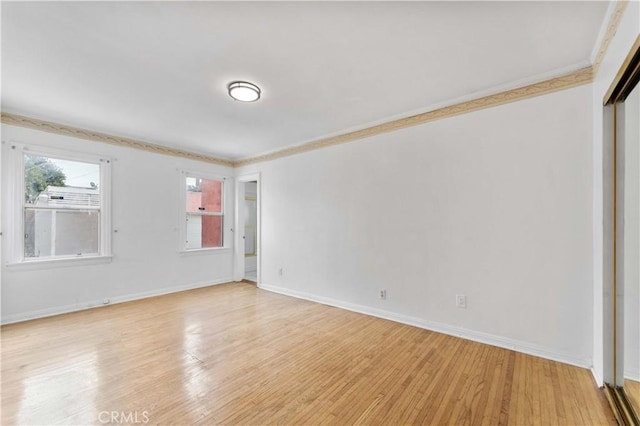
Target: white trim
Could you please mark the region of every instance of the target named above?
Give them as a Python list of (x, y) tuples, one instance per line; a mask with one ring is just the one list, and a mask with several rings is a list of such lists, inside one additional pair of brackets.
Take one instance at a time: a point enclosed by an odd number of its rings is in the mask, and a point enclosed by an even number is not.
[(589, 61), (591, 65), (593, 65), (599, 53), (610, 23), (611, 23), (611, 19), (616, 9), (616, 1), (611, 1), (605, 13), (605, 16), (601, 24), (594, 44), (591, 52)]
[(190, 290), (200, 288), (222, 284), (232, 282), (231, 278), (225, 278), (223, 279), (206, 281), (168, 288), (164, 288), (122, 296), (108, 297), (109, 302), (105, 304), (104, 299), (82, 302), (83, 307), (76, 304), (54, 307), (11, 315), (2, 318), (1, 324), (3, 325), (62, 314), (95, 308), (142, 299)]
[(194, 255), (217, 254), (228, 253), (232, 251), (231, 247), (213, 247), (211, 248), (205, 248), (195, 249), (183, 250), (179, 251), (179, 255), (187, 255), (185, 256)]
[(187, 172), (181, 169), (176, 169), (178, 173), (177, 182), (179, 186), (178, 191), (179, 195), (176, 201), (176, 219), (178, 235), (178, 242), (177, 251), (181, 253), (186, 251), (186, 223), (185, 225), (186, 217), (186, 196), (187, 198), (186, 182)]
[(100, 188), (101, 204), (100, 220), (101, 229), (99, 233), (100, 255), (105, 256), (112, 256), (112, 236), (113, 232), (112, 223), (112, 192), (113, 188), (112, 183), (112, 167), (114, 159), (103, 157), (100, 164), (100, 184), (103, 188)]
[(541, 346), (525, 342), (445, 324), (383, 310), (362, 305), (355, 304), (282, 287), (265, 284), (259, 284), (259, 288), (284, 295), (315, 302), (348, 310), (409, 325), (469, 340), (515, 351), (583, 368), (591, 368), (592, 360), (577, 358), (570, 355), (557, 352)]
[(624, 369), (624, 379), (628, 379), (636, 381), (640, 381), (640, 371), (637, 367), (635, 368), (629, 367)]
[(599, 372), (595, 365), (590, 368), (590, 370), (595, 381), (598, 387), (602, 387), (604, 385), (604, 381), (602, 379), (603, 376), (601, 372)]
[(93, 153), (88, 153), (73, 151), (69, 151), (62, 149), (25, 142), (19, 142), (9, 141), (9, 145), (18, 147), (23, 153), (32, 153), (59, 160), (63, 160), (90, 163), (99, 165), (104, 161), (111, 160), (113, 159), (107, 156), (103, 156)]
[(5, 195), (8, 202), (5, 208), (6, 220), (7, 227), (4, 231), (3, 236), (7, 242), (7, 249), (4, 254), (4, 259), (7, 263), (21, 261), (24, 257), (23, 247), (24, 225), (24, 221), (22, 214), (24, 195), (23, 183), (20, 179), (24, 172), (24, 156), (19, 144), (8, 142), (6, 145), (9, 151), (7, 157), (8, 168), (7, 166), (1, 180), (8, 182), (6, 187), (7, 191)]
[(222, 182), (233, 179), (232, 176), (204, 171), (200, 171), (195, 169), (188, 168), (190, 169), (180, 169), (180, 171), (185, 177), (199, 178), (218, 181), (222, 181)]
[(13, 263), (7, 263), (6, 266), (11, 269), (20, 270), (35, 270), (53, 268), (76, 266), (81, 266), (101, 264), (111, 263), (113, 256), (88, 256), (74, 257), (60, 257), (41, 259), (31, 259)]
[(255, 250), (257, 258), (256, 267), (257, 283), (259, 287), (261, 280), (261, 264), (262, 258), (261, 235), (261, 207), (262, 203), (261, 192), (261, 173), (259, 172), (238, 176), (236, 176), (235, 217), (234, 224), (236, 231), (234, 237), (235, 246), (233, 263), (234, 277), (235, 282), (244, 279), (245, 269), (245, 263), (244, 242), (242, 238), (242, 234), (244, 229), (244, 219), (240, 217), (244, 207), (244, 184), (255, 181), (256, 183), (256, 212), (257, 220)]
[[(108, 258), (112, 257), (111, 246), (111, 236), (112, 232), (111, 223), (111, 194), (112, 190), (111, 173), (113, 158), (93, 153), (79, 152), (53, 148), (35, 144), (13, 141), (5, 142), (10, 150), (8, 177), (10, 182), (8, 198), (13, 206), (9, 210), (8, 215), (9, 231), (7, 235), (10, 250), (6, 255), (6, 265), (15, 266), (30, 263), (40, 263), (42, 268), (55, 265), (57, 261), (70, 262), (70, 257), (47, 259), (25, 259), (24, 254), (24, 189), (24, 154), (35, 154), (50, 158), (94, 164), (99, 166), (100, 180), (100, 208), (99, 251), (98, 255), (86, 255), (86, 258), (93, 261), (97, 258)], [(73, 258), (74, 262), (85, 257)]]
[[(180, 177), (179, 181), (180, 185), (180, 199), (178, 202), (178, 229), (179, 239), (178, 252), (182, 254), (212, 250), (231, 249), (234, 247), (228, 242), (232, 237), (228, 218), (233, 217), (233, 213), (230, 209), (229, 202), (230, 196), (233, 192), (234, 179), (229, 176), (190, 169), (176, 169), (179, 173)], [(222, 183), (222, 213), (204, 212), (186, 212), (186, 205), (187, 194), (186, 183), (186, 179), (190, 177), (217, 181)], [(203, 216), (215, 216), (222, 217), (222, 246), (218, 247), (189, 249), (187, 246), (187, 230), (186, 219), (188, 215)]]
[(47, 206), (41, 205), (30, 205), (28, 206), (24, 206), (25, 209), (35, 210), (58, 211), (62, 211), (66, 210), (70, 211), (93, 212), (100, 212), (102, 208), (93, 206), (73, 207), (66, 205), (58, 205), (54, 206), (46, 205)]
[[(375, 120), (362, 123), (333, 132), (317, 135), (312, 138), (260, 152), (251, 155), (238, 158), (234, 160), (234, 167), (241, 167), (255, 162), (253, 160), (287, 151), (291, 149), (300, 148), (328, 139), (342, 136), (381, 125), (388, 124), (414, 116), (424, 114), (448, 107), (458, 106), (467, 102), (479, 101), (485, 98), (495, 96), (500, 97), (510, 91), (537, 84), (544, 84), (554, 79), (569, 76), (591, 66), (591, 61), (586, 59), (575, 63), (550, 70), (533, 76), (520, 79), (488, 88), (465, 94), (461, 96), (438, 102), (415, 109), (391, 115)], [(519, 101), (524, 100), (521, 95), (512, 100)], [(452, 116), (448, 114), (436, 120), (443, 119)], [(565, 86), (558, 90), (568, 90)], [(314, 147), (310, 150), (320, 149), (320, 147)], [(259, 160), (256, 162), (269, 161), (271, 160)], [(275, 159), (284, 157), (277, 156)]]

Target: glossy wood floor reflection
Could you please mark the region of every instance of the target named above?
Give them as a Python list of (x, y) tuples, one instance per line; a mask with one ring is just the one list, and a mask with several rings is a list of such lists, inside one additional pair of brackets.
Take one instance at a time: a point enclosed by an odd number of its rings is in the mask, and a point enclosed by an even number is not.
[(343, 310), (262, 291), (247, 283), (233, 283), (2, 327), (2, 424), (103, 424), (121, 422), (159, 424), (220, 424), (243, 425), (280, 424), (380, 424), (487, 424), (595, 425), (616, 424), (605, 399), (586, 370)]

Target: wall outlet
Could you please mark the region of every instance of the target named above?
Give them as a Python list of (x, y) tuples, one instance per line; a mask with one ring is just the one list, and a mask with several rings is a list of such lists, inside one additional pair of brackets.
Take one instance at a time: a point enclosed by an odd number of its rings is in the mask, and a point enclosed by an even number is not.
[(283, 276), (283, 268), (279, 268), (278, 273), (279, 276)]
[(466, 309), (467, 306), (466, 301), (466, 295), (456, 295), (456, 307)]
[(104, 305), (106, 305), (110, 304), (110, 299), (104, 299), (103, 302)]
[(382, 300), (386, 300), (387, 296), (387, 292), (386, 289), (381, 289), (379, 292), (379, 298)]

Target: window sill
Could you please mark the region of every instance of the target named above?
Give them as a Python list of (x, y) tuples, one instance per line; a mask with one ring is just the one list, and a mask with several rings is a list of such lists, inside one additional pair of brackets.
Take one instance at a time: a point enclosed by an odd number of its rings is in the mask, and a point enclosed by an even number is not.
[(212, 254), (216, 254), (231, 253), (232, 249), (228, 247), (218, 247), (214, 248), (206, 248), (198, 249), (182, 250), (178, 252), (182, 256), (201, 255)]
[(55, 268), (64, 267), (81, 266), (111, 263), (113, 256), (88, 256), (86, 257), (49, 259), (43, 260), (30, 260), (12, 263), (7, 263), (7, 268), (18, 270), (33, 270)]

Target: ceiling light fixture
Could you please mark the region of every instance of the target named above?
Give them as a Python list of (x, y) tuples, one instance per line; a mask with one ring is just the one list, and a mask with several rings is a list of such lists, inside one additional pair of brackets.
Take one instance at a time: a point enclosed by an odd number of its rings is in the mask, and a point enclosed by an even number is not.
[(260, 98), (261, 92), (260, 88), (256, 85), (248, 82), (242, 81), (233, 81), (228, 86), (228, 92), (230, 96), (234, 99), (238, 101), (245, 102), (252, 102), (256, 101)]

